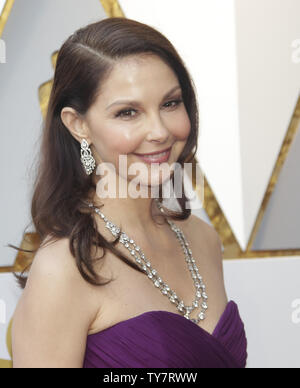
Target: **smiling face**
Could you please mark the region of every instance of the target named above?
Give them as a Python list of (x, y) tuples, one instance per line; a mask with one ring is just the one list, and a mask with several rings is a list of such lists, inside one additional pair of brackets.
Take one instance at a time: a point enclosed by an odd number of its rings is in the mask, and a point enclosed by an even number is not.
[(154, 173), (151, 180), (151, 165), (135, 154), (145, 154), (164, 150), (171, 147), (170, 155), (167, 162), (170, 166), (177, 161), (185, 145), (191, 129), (191, 123), (182, 99), (181, 88), (176, 75), (173, 70), (158, 57), (154, 55), (141, 55), (127, 57), (119, 61), (114, 67), (109, 76), (101, 86), (101, 92), (84, 117), (88, 128), (92, 151), (97, 163), (104, 162), (111, 162), (115, 167), (118, 175), (123, 176), (119, 168), (119, 155), (126, 155), (127, 160), (127, 181), (134, 177), (128, 170), (133, 163), (140, 163), (145, 173), (137, 174), (142, 185), (150, 186), (155, 182), (163, 183)]

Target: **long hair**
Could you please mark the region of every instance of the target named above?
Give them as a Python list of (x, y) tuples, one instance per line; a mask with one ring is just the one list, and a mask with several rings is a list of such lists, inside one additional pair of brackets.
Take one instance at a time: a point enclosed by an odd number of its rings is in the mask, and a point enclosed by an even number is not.
[[(40, 241), (39, 247), (28, 252), (36, 252), (46, 237), (50, 237), (49, 242), (65, 237), (69, 238), (69, 248), (84, 279), (95, 285), (108, 284), (94, 271), (92, 253), (93, 244), (103, 248), (104, 254), (98, 260), (104, 256), (106, 248), (137, 271), (144, 272), (139, 266), (126, 258), (115, 246), (118, 242), (122, 231), (113, 242), (108, 242), (97, 230), (93, 209), (87, 206), (85, 201), (92, 188), (96, 189), (93, 177), (95, 171), (90, 175), (86, 175), (80, 159), (80, 144), (70, 133), (61, 120), (61, 110), (66, 106), (74, 108), (78, 113), (84, 115), (95, 101), (103, 83), (118, 60), (134, 54), (153, 53), (162, 59), (177, 75), (182, 91), (182, 96), (191, 124), (191, 131), (177, 163), (184, 167), (184, 163), (193, 159), (197, 150), (198, 128), (198, 109), (193, 81), (183, 61), (169, 40), (157, 30), (147, 25), (131, 19), (114, 17), (101, 20), (79, 29), (63, 43), (58, 53), (53, 82), (39, 150), (38, 166), (32, 193), (31, 212), (32, 221)], [(182, 196), (176, 198), (182, 211), (177, 212), (164, 207), (166, 217), (177, 219), (187, 219), (192, 211), (185, 206), (187, 201), (182, 181)], [(25, 287), (28, 278), (14, 273), (21, 288)], [(8, 246), (22, 251), (22, 249), (10, 244)], [(158, 200), (162, 203), (161, 187)], [(22, 271), (23, 275), (31, 263)], [(174, 175), (170, 178), (174, 185)], [(150, 212), (153, 219), (151, 207)]]

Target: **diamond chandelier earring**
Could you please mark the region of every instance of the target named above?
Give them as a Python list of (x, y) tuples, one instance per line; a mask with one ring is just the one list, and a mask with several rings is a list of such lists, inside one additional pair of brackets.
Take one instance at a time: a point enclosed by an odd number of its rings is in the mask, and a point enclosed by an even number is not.
[(81, 143), (81, 161), (87, 175), (90, 175), (93, 171), (96, 165), (94, 157), (92, 155), (91, 150), (88, 143), (84, 138)]

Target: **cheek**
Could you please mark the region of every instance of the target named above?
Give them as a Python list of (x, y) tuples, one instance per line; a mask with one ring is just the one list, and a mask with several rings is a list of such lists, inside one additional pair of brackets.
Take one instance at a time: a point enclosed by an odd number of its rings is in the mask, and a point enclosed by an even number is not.
[(187, 139), (190, 133), (191, 129), (191, 123), (188, 115), (186, 111), (185, 113), (172, 117), (172, 122), (169, 122), (169, 129), (171, 133), (172, 133), (174, 137), (181, 141), (183, 141)]
[(126, 124), (125, 126), (114, 128), (110, 127), (110, 129), (106, 131), (104, 136), (102, 138), (106, 148), (109, 153), (117, 155), (121, 154), (124, 155), (134, 152), (139, 146), (143, 139), (143, 133), (140, 131), (133, 128), (126, 128)]

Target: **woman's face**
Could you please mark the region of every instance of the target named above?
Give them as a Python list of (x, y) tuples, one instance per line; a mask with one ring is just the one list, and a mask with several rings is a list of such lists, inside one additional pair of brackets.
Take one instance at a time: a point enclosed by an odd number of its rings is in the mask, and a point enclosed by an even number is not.
[[(109, 76), (101, 86), (101, 92), (84, 117), (88, 127), (91, 144), (91, 149), (97, 164), (105, 161), (113, 164), (118, 175), (125, 178), (128, 182), (136, 176), (142, 185), (149, 186), (160, 184), (165, 180), (170, 179), (170, 175), (162, 179), (157, 169), (151, 177), (151, 165), (135, 154), (145, 154), (164, 150), (171, 147), (170, 157), (166, 163), (170, 166), (177, 161), (185, 145), (191, 129), (191, 124), (182, 99), (181, 89), (176, 75), (171, 68), (155, 55), (142, 55), (123, 58), (114, 67)], [(125, 155), (127, 165), (125, 177), (123, 169), (119, 170), (119, 155)], [(127, 171), (134, 162), (141, 166), (141, 171), (137, 174), (131, 174)]]

